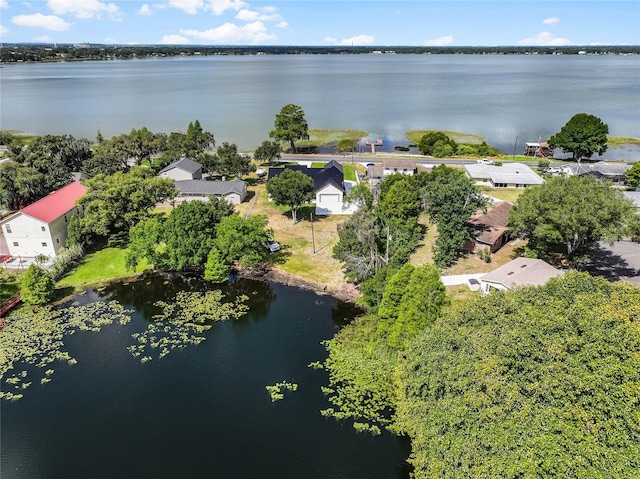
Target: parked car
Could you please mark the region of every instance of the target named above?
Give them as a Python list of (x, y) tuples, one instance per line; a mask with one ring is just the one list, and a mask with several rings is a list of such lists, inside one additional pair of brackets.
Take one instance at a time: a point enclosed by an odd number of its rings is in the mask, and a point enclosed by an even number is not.
[(478, 164), (489, 165), (494, 165), (494, 161), (492, 160), (488, 160), (487, 158), (483, 158), (483, 159), (476, 160), (477, 165)]
[(272, 238), (270, 238), (262, 244), (271, 252), (276, 252), (280, 250), (281, 248), (278, 242), (277, 242)]

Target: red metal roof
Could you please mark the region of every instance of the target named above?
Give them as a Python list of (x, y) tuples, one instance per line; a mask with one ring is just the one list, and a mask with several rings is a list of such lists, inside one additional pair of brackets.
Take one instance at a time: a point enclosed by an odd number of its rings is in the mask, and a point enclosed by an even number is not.
[(74, 208), (76, 200), (85, 194), (87, 190), (83, 185), (78, 182), (73, 182), (54, 192), (19, 211), (27, 215), (45, 222), (50, 223), (57, 218)]

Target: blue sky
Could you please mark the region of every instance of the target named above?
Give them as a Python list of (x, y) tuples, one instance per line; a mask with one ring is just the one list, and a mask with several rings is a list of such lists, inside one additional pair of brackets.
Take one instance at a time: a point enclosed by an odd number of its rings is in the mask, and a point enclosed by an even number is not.
[(164, 0), (156, 1), (62, 0), (30, 1), (0, 0), (0, 40), (4, 42), (29, 42), (147, 44), (235, 45), (304, 45), (461, 46), (566, 45), (640, 45), (640, 0), (604, 1), (555, 1), (547, 0), (469, 1), (447, 0), (436, 1), (316, 0), (256, 1), (248, 0)]

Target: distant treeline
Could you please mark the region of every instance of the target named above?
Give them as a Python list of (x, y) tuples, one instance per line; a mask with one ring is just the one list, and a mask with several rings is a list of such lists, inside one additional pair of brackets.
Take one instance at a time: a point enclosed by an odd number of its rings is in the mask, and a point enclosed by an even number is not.
[(79, 44), (5, 44), (0, 44), (0, 63), (60, 61), (126, 59), (152, 57), (228, 55), (266, 55), (299, 54), (498, 54), (521, 55), (531, 54), (552, 55), (564, 54), (569, 55), (613, 55), (640, 54), (640, 46), (564, 46), (560, 47), (544, 46), (461, 47), (383, 46), (217, 46), (135, 45), (107, 45), (83, 43)]

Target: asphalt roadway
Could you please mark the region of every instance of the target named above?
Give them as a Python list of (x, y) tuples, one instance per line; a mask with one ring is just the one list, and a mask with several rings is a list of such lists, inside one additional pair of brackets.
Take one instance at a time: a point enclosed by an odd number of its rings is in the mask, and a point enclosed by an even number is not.
[[(350, 153), (342, 154), (283, 154), (280, 161), (299, 161), (326, 162), (334, 160), (344, 163), (381, 163), (383, 159), (387, 159), (391, 158), (398, 159), (408, 159), (415, 160), (417, 164), (428, 166), (434, 166), (442, 164), (455, 165), (463, 165), (475, 163), (476, 159), (461, 159), (439, 158), (427, 157), (420, 155), (413, 155), (398, 153), (383, 152), (374, 154), (368, 153), (356, 153), (352, 155)], [(532, 167), (537, 167), (538, 161), (531, 161), (529, 162), (520, 162)], [(501, 162), (506, 163), (510, 161), (506, 158)]]

